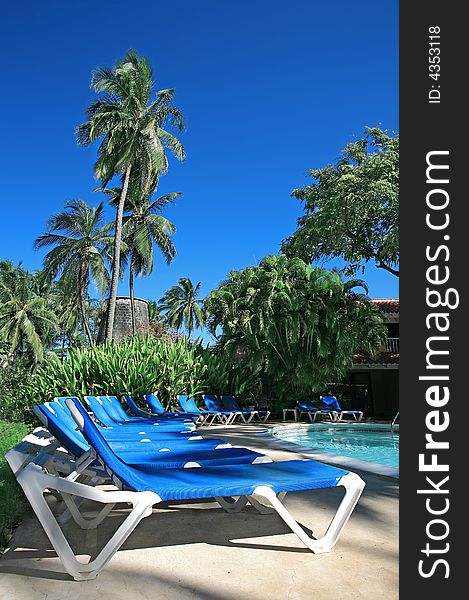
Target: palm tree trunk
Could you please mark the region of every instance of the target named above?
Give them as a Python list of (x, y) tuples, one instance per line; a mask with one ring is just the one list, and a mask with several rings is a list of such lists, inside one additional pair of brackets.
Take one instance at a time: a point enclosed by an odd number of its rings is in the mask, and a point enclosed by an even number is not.
[(134, 275), (133, 271), (134, 259), (133, 253), (130, 261), (129, 284), (129, 289), (131, 305), (131, 312), (132, 330), (132, 334), (135, 334), (136, 330), (135, 302), (134, 301)]
[(88, 339), (90, 346), (93, 347), (94, 343), (87, 315), (85, 297), (86, 297), (89, 284), (88, 269), (86, 265), (87, 264), (81, 263), (77, 283), (77, 297), (82, 319), (82, 324)]
[(94, 343), (91, 331), (89, 325), (88, 318), (86, 312), (85, 302), (83, 297), (81, 297), (80, 300), (80, 306), (82, 318), (82, 322), (91, 347), (93, 347)]
[(118, 282), (120, 271), (120, 256), (122, 233), (122, 225), (124, 206), (128, 188), (130, 174), (132, 165), (129, 165), (126, 170), (122, 191), (118, 206), (116, 217), (115, 237), (113, 257), (112, 274), (111, 286), (108, 307), (106, 335), (105, 340), (111, 342), (113, 332)]

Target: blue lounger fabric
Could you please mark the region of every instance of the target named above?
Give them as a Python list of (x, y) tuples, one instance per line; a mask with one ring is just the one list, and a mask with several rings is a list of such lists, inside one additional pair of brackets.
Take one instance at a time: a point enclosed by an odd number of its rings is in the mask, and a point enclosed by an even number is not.
[(176, 432), (191, 431), (195, 429), (194, 423), (189, 420), (185, 422), (180, 421), (172, 422), (155, 418), (151, 418), (141, 419), (136, 417), (133, 421), (124, 422), (117, 420), (111, 414), (116, 411), (107, 398), (103, 401), (102, 397), (88, 396), (83, 397), (92, 411), (101, 423), (109, 427), (115, 427), (124, 424), (127, 428), (134, 427), (140, 428), (144, 426), (149, 427), (158, 427), (159, 431)]
[(208, 410), (200, 410), (195, 402), (194, 398), (190, 397), (186, 395), (178, 395), (177, 398), (179, 403), (181, 407), (187, 414), (207, 416), (213, 414), (217, 414), (218, 411), (213, 412)]
[(230, 465), (209, 468), (160, 470), (156, 473), (146, 473), (139, 469), (128, 466), (113, 452), (78, 401), (71, 399), (66, 403), (73, 403), (79, 415), (84, 436), (97, 453), (115, 484), (126, 489), (137, 491), (153, 491), (163, 500), (180, 500), (226, 496), (251, 495), (258, 486), (267, 486), (277, 493), (335, 486), (348, 471), (309, 460), (295, 460), (254, 465)]
[[(156, 394), (149, 394), (144, 396), (144, 398), (153, 413), (162, 415), (171, 414), (166, 411), (165, 410)], [(174, 413), (175, 415), (180, 416), (180, 413)]]
[[(151, 411), (151, 416), (156, 417), (162, 422), (180, 421), (189, 423), (193, 423), (192, 419), (182, 413), (178, 413), (166, 412), (162, 406), (158, 398), (153, 394), (144, 396), (147, 404)], [(133, 398), (130, 395), (126, 394), (122, 397), (129, 407), (130, 410), (135, 416), (148, 417), (149, 415), (139, 408)], [(154, 402), (156, 407), (160, 406), (161, 411), (158, 410), (160, 409), (152, 410), (146, 398), (151, 398), (151, 402)]]
[[(172, 433), (163, 433), (157, 435), (153, 431), (151, 436), (147, 434), (141, 435), (135, 432), (125, 431), (125, 425), (120, 428), (108, 430), (103, 427), (98, 427), (103, 436), (115, 451), (124, 451), (130, 449), (136, 450), (140, 448), (148, 452), (153, 450), (157, 451), (162, 448), (172, 449), (182, 447), (202, 449), (214, 449), (221, 445), (225, 445), (224, 441), (216, 438), (204, 439), (200, 436)], [(76, 428), (76, 424), (68, 410), (63, 408), (57, 401), (38, 406), (47, 419), (51, 427), (55, 428), (53, 432), (48, 426), (50, 432), (62, 443), (61, 435), (63, 430), (67, 431), (77, 444), (76, 451), (81, 446), (84, 453), (89, 447), (82, 435)], [(73, 454), (79, 456), (78, 452)]]
[[(139, 448), (127, 443), (124, 448), (116, 448), (115, 444), (110, 444), (114, 452), (127, 464), (138, 467), (147, 472), (152, 472), (162, 468), (182, 468), (189, 463), (196, 463), (202, 466), (207, 466), (240, 463), (251, 463), (255, 460), (265, 459), (265, 455), (243, 448), (224, 448), (216, 449), (211, 439), (209, 447), (202, 441), (195, 445), (187, 446), (187, 444), (157, 449)], [(44, 414), (47, 420), (46, 424), (49, 431), (74, 456), (78, 458), (90, 448), (81, 432), (69, 429), (65, 423), (60, 421), (60, 417), (43, 405), (38, 405), (38, 409)]]
[(208, 394), (203, 396), (204, 402), (208, 411), (213, 412), (217, 412), (225, 416), (230, 417), (235, 413), (239, 413), (241, 411), (229, 411), (224, 409), (220, 401), (217, 396)]
[(349, 410), (343, 411), (338, 402), (337, 397), (330, 395), (321, 395), (321, 401), (325, 409), (333, 411), (339, 413), (343, 412), (347, 414), (362, 415), (362, 411), (356, 410)]
[[(108, 413), (116, 422), (127, 423), (143, 423), (141, 422), (157, 423), (165, 427), (178, 427), (174, 422), (169, 422), (164, 416), (152, 416), (146, 415), (142, 417), (131, 417), (125, 412), (117, 397), (115, 396), (99, 396), (99, 398), (102, 402), (105, 409)], [(180, 414), (178, 422), (176, 423), (186, 423), (190, 428), (194, 428), (193, 420)]]

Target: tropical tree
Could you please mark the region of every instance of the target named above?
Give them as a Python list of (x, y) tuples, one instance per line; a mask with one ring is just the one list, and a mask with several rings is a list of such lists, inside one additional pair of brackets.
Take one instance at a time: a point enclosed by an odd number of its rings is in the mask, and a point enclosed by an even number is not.
[(58, 328), (58, 320), (53, 308), (46, 298), (39, 295), (34, 289), (35, 277), (20, 267), (15, 267), (8, 261), (1, 261), (0, 266), (0, 340), (7, 343), (10, 356), (17, 356), (28, 354), (32, 355), (34, 365), (44, 360), (44, 353), (46, 348), (51, 345)]
[(370, 261), (374, 261), (376, 266), (399, 277), (399, 138), (377, 128), (366, 128), (364, 137), (349, 144), (342, 150), (341, 156), (336, 164), (310, 171), (310, 175), (315, 179), (315, 183), (293, 190), (292, 195), (304, 204), (304, 214), (299, 218), (297, 231), (282, 243), (282, 250), (289, 257), (296, 256), (310, 262), (317, 260), (339, 257), (347, 263), (346, 275), (353, 275)]
[(165, 150), (169, 149), (179, 160), (185, 159), (185, 151), (179, 140), (165, 128), (167, 124), (172, 125), (180, 132), (184, 127), (181, 110), (171, 106), (175, 93), (174, 89), (159, 90), (155, 94), (151, 67), (147, 58), (139, 56), (132, 50), (111, 69), (99, 68), (92, 74), (92, 86), (95, 92), (103, 95), (88, 107), (86, 122), (77, 128), (77, 143), (85, 146), (100, 140), (97, 160), (94, 167), (95, 177), (102, 182), (104, 188), (115, 175), (122, 175), (122, 189), (116, 213), (114, 249), (112, 267), (112, 277), (108, 308), (106, 340), (112, 340), (118, 281), (120, 272), (120, 258), (124, 207), (129, 186), (138, 186), (143, 196), (156, 188), (158, 178), (167, 171), (168, 162)]
[(149, 318), (150, 324), (159, 322), (161, 317), (160, 313), (160, 309), (157, 302), (153, 300), (148, 300), (147, 302), (148, 306)]
[(183, 277), (178, 280), (178, 284), (172, 286), (160, 300), (160, 309), (164, 314), (164, 319), (170, 327), (175, 327), (177, 331), (184, 326), (187, 331), (189, 338), (194, 328), (202, 328), (205, 323), (205, 316), (203, 306), (203, 300), (198, 298), (201, 282), (199, 282), (194, 286), (190, 279)]
[(385, 334), (383, 323), (378, 310), (363, 298), (359, 303), (350, 293), (352, 284), (344, 283), (337, 273), (315, 268), (298, 258), (288, 260), (283, 254), (265, 257), (258, 266), (231, 273), (229, 278), (210, 294), (206, 302), (209, 329), (218, 339), (219, 346), (252, 370), (261, 369), (271, 383), (278, 397), (284, 400), (292, 395), (321, 390), (327, 382), (343, 375), (351, 366), (354, 353), (361, 350), (371, 353), (378, 348)]
[(60, 281), (63, 286), (74, 291), (74, 301), (75, 311), (80, 310), (82, 325), (91, 346), (94, 342), (88, 319), (87, 296), (89, 284), (91, 280), (103, 295), (107, 291), (110, 279), (106, 263), (110, 260), (112, 253), (113, 237), (110, 231), (113, 224), (104, 224), (103, 202), (96, 207), (89, 206), (85, 201), (78, 199), (65, 204), (65, 210), (51, 217), (47, 224), (48, 232), (38, 237), (34, 243), (36, 249), (53, 246), (44, 258), (44, 269), (47, 274), (52, 277), (60, 276)]
[[(141, 194), (139, 189), (129, 188), (123, 212), (131, 213), (123, 218), (122, 238), (127, 248), (126, 253), (126, 259), (129, 263), (129, 291), (131, 302), (132, 326), (132, 334), (135, 330), (134, 276), (147, 276), (152, 273), (154, 266), (154, 260), (153, 247), (156, 246), (161, 252), (166, 260), (167, 264), (171, 263), (176, 254), (176, 249), (171, 239), (176, 230), (174, 224), (166, 218), (159, 214), (164, 207), (182, 195), (178, 192), (173, 192), (152, 200), (150, 194)], [(120, 199), (123, 190), (119, 187), (102, 190), (109, 196), (111, 205), (116, 206)]]

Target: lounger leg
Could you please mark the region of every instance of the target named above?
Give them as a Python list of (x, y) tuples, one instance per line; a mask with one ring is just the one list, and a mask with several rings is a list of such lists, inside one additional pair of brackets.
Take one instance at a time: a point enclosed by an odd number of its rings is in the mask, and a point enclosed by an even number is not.
[(226, 425), (230, 425), (234, 423), (235, 420), (238, 415), (236, 412), (233, 412), (229, 415), (228, 416), (226, 421)]
[(231, 513), (237, 513), (241, 511), (246, 505), (248, 501), (248, 496), (241, 496), (237, 498), (231, 497), (216, 497), (214, 498), (226, 512)]
[[(74, 482), (65, 480), (46, 474), (41, 470), (24, 468), (17, 478), (66, 571), (76, 580), (87, 580), (95, 578), (136, 527), (142, 518), (149, 516), (152, 512), (152, 506), (160, 501), (158, 495), (152, 492), (105, 492)], [(64, 495), (70, 494), (107, 504), (108, 502), (112, 504), (126, 502), (133, 505), (133, 509), (95, 559), (88, 564), (84, 564), (77, 560), (69, 544), (56, 519), (43, 495), (46, 489), (56, 489)]]
[[(62, 497), (71, 516), (80, 528), (85, 530), (97, 528), (104, 520), (114, 507), (116, 504), (107, 504), (100, 510), (96, 516), (90, 519), (84, 518), (78, 509), (80, 503), (74, 501), (73, 497), (68, 494), (62, 493)], [(61, 515), (60, 524), (64, 523), (63, 515)]]
[(337, 541), (351, 514), (363, 490), (365, 483), (357, 474), (349, 473), (343, 476), (337, 485), (343, 486), (346, 492), (324, 536), (316, 540), (311, 538), (298, 523), (279, 500), (273, 490), (266, 486), (260, 486), (254, 490), (253, 496), (261, 500), (265, 500), (272, 505), (272, 506), (288, 526), (309, 549), (316, 553), (320, 553), (329, 552)]

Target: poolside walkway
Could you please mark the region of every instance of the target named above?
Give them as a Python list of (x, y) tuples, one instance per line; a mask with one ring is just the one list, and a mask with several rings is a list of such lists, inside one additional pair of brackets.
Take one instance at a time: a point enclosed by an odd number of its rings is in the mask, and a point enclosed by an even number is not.
[[(0, 600), (130, 600), (200, 600), (350, 600), (384, 598), (388, 600), (398, 599), (398, 480), (360, 472), (367, 484), (361, 499), (336, 546), (330, 554), (315, 555), (304, 548), (277, 515), (261, 515), (249, 509), (237, 514), (226, 514), (214, 503), (173, 505), (155, 510), (153, 515), (143, 520), (121, 549), (94, 581), (75, 582), (66, 574), (35, 517), (29, 516), (16, 531), (8, 550), (0, 561)], [(321, 534), (341, 497), (341, 490), (328, 489), (287, 494), (286, 505), (304, 526)], [(214, 427), (202, 430), (204, 435), (223, 437), (232, 443), (263, 451), (278, 460), (303, 457), (290, 451), (269, 448), (265, 436), (256, 435), (266, 428), (250, 425), (224, 428)], [(121, 518), (117, 511), (96, 530), (82, 532), (74, 525), (66, 525), (76, 551), (99, 551)]]

